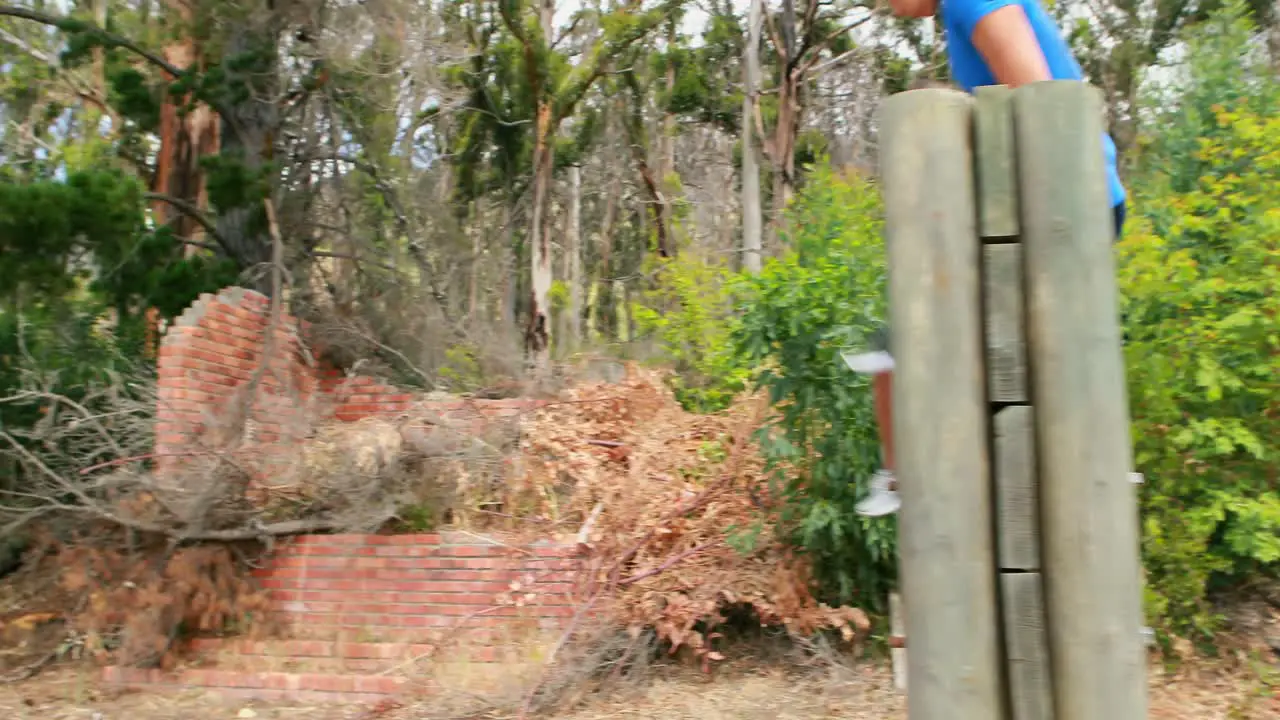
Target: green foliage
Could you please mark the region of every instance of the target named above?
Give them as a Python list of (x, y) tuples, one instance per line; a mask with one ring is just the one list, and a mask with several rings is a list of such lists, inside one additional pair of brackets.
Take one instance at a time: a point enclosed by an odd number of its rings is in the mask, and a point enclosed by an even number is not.
[(473, 344), (459, 343), (450, 346), (445, 352), (445, 360), (438, 372), (439, 385), (454, 392), (462, 392), (474, 390), (484, 385), (486, 378), (481, 361), (481, 353)]
[(1189, 70), (1181, 94), (1166, 95), (1164, 101), (1186, 103), (1164, 115), (1156, 137), (1146, 145), (1142, 174), (1135, 183), (1139, 217), (1121, 245), (1120, 283), (1126, 332), (1126, 353), (1137, 464), (1148, 479), (1142, 491), (1144, 557), (1148, 575), (1148, 614), (1172, 631), (1209, 636), (1217, 625), (1209, 604), (1212, 591), (1242, 582), (1247, 574), (1280, 569), (1280, 487), (1276, 474), (1280, 420), (1280, 271), (1280, 120), (1271, 112), (1280, 87), (1238, 59), (1239, 41), (1250, 33), (1237, 8), (1228, 8), (1190, 48)]
[(233, 283), (237, 274), (234, 264), (224, 259), (202, 256), (184, 258), (181, 245), (167, 230), (151, 231), (145, 228), (143, 192), (138, 180), (116, 169), (92, 169), (70, 173), (65, 181), (47, 180), (28, 182), (0, 182), (0, 302), (25, 298), (26, 305), (37, 304), (57, 305), (63, 296), (85, 286), (121, 313), (122, 324), (132, 306), (155, 305), (167, 316), (176, 315), (201, 293)]
[[(1237, 0), (1229, 0), (1219, 12), (1182, 35), (1186, 45), (1186, 59), (1167, 82), (1155, 84), (1145, 92), (1144, 103), (1152, 114), (1139, 141), (1138, 169), (1143, 185), (1157, 178), (1168, 183), (1168, 187), (1151, 187), (1154, 192), (1189, 192), (1197, 186), (1202, 175), (1212, 167), (1198, 153), (1200, 140), (1220, 132), (1216, 107), (1223, 106), (1249, 110), (1264, 117), (1280, 111), (1280, 87), (1271, 68), (1252, 41), (1257, 28), (1248, 18), (1248, 9)], [(1163, 234), (1166, 222), (1164, 216), (1153, 216), (1157, 231)]]
[[(745, 34), (737, 15), (731, 12), (714, 12), (707, 19), (700, 44), (695, 48), (678, 48), (670, 52), (675, 72), (675, 82), (669, 93), (664, 86), (659, 102), (668, 111), (685, 118), (714, 125), (731, 134), (739, 134), (742, 103), (741, 71), (737, 69), (743, 55)], [(665, 74), (666, 59), (665, 55), (655, 62), (654, 75)]]
[(11, 297), (25, 291), (34, 294), (67, 292), (74, 279), (66, 270), (67, 260), (75, 244), (75, 235), (66, 208), (76, 200), (74, 194), (65, 183), (24, 183), (0, 182), (0, 292)]
[(407, 531), (412, 532), (430, 532), (436, 529), (438, 525), (438, 511), (427, 503), (410, 505), (400, 508), (398, 513)]
[(548, 302), (550, 302), (553, 311), (561, 311), (566, 308), (570, 299), (570, 289), (568, 284), (562, 280), (555, 280), (552, 283), (548, 293)]
[[(77, 402), (83, 398), (87, 388), (104, 382), (114, 374), (134, 370), (126, 358), (133, 354), (112, 334), (101, 329), (105, 308), (91, 299), (56, 305), (48, 303), (17, 310), (0, 307), (0, 397), (9, 397), (21, 388), (35, 386), (50, 392), (61, 393)], [(0, 428), (30, 428), (42, 417), (46, 403), (0, 403)], [(0, 466), (0, 476), (8, 469)]]
[(1138, 229), (1123, 243), (1124, 263), (1120, 278), (1127, 321), (1127, 352), (1138, 463), (1149, 479), (1145, 490), (1145, 545), (1151, 582), (1162, 603), (1155, 609), (1180, 627), (1210, 628), (1204, 600), (1208, 580), (1230, 581), (1244, 571), (1280, 562), (1280, 502), (1275, 474), (1276, 440), (1280, 435), (1280, 335), (1274, 319), (1280, 315), (1280, 212), (1280, 186), (1274, 181), (1280, 171), (1280, 120), (1220, 111), (1216, 139), (1206, 139), (1196, 157), (1210, 168), (1193, 191), (1148, 200), (1151, 213), (1166, 220), (1164, 236)]
[(713, 412), (727, 407), (734, 397), (745, 389), (749, 376), (748, 367), (734, 350), (731, 335), (736, 319), (732, 316), (733, 304), (730, 290), (734, 275), (728, 267), (685, 253), (673, 259), (659, 260), (661, 282), (632, 308), (638, 331), (655, 338), (678, 372), (671, 380), (676, 398), (688, 409), (699, 412)]
[(885, 268), (878, 192), (870, 183), (838, 175), (825, 167), (816, 169), (786, 217), (785, 232), (789, 251), (779, 259), (769, 261), (759, 275), (743, 277), (734, 289), (747, 309), (733, 335), (747, 366), (763, 368), (757, 380), (767, 389), (778, 413), (775, 422), (761, 431), (760, 442), (784, 499), (780, 524), (794, 543), (810, 554), (826, 599), (878, 607), (895, 573), (895, 532), (891, 522), (859, 518), (853, 510), (878, 462), (878, 443), (867, 379), (849, 371), (840, 360), (839, 351), (859, 343), (883, 319)]
[(148, 83), (146, 76), (130, 65), (120, 63), (111, 65), (108, 71), (110, 86), (110, 94), (109, 99), (122, 115), (136, 123), (140, 131), (151, 132), (158, 130), (160, 117), (160, 93)]

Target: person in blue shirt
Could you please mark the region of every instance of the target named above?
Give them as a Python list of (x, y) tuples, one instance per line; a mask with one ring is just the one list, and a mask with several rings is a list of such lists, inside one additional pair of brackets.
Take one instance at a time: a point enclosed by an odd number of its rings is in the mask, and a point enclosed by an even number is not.
[[(1046, 80), (1083, 80), (1083, 73), (1057, 25), (1038, 0), (889, 0), (893, 13), (901, 17), (922, 18), (939, 15), (946, 35), (952, 81), (971, 94), (976, 87), (997, 84), (1013, 87)], [(879, 349), (858, 355), (845, 355), (845, 361), (855, 371), (873, 374), (872, 388), (881, 440), (883, 468), (872, 477), (869, 494), (857, 505), (860, 515), (879, 516), (895, 513), (900, 506), (894, 475), (891, 408), (893, 358), (888, 351), (887, 330), (882, 328), (872, 344)], [(1120, 235), (1125, 220), (1125, 192), (1117, 171), (1117, 151), (1111, 136), (1104, 134), (1102, 145), (1106, 160), (1107, 180), (1117, 239)]]

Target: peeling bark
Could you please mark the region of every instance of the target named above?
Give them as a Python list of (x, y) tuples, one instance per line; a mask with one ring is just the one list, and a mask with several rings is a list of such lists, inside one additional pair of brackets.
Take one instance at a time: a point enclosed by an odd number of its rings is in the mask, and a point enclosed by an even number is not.
[[(177, 99), (165, 92), (161, 107), (159, 133), (160, 145), (151, 187), (153, 192), (176, 198), (201, 211), (208, 210), (207, 181), (200, 163), (202, 157), (219, 154), (221, 134), (217, 114), (204, 103), (197, 103), (187, 111), (182, 110), (192, 101), (188, 95)], [(157, 224), (170, 226), (179, 239), (202, 241), (205, 235), (204, 228), (189, 215), (179, 212), (171, 204), (153, 200), (151, 209)], [(188, 36), (163, 48), (162, 58), (171, 65), (184, 70), (193, 66), (202, 70), (201, 51), (193, 38)], [(185, 28), (192, 23), (192, 7), (185, 2), (169, 2), (169, 12), (173, 13)], [(185, 249), (187, 257), (197, 251), (198, 245), (188, 244)], [(166, 78), (171, 82), (178, 78), (166, 72)]]

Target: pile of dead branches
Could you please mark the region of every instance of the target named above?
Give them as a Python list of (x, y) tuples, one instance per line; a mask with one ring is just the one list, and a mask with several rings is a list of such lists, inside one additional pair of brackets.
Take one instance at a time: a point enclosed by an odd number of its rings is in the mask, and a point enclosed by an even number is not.
[[(38, 407), (43, 419), (30, 428), (0, 428), (0, 457), (18, 472), (0, 478), (0, 536), (11, 536), (31, 524), (77, 528), (85, 522), (100, 522), (143, 535), (167, 537), (176, 543), (260, 540), (307, 532), (370, 532), (412, 513), (422, 530), (450, 521), (458, 477), (466, 476), (473, 486), (483, 477), (485, 488), (496, 487), (514, 449), (516, 433), (511, 427), (474, 428), (440, 416), (429, 403), (419, 403), (400, 416), (341, 423), (319, 409), (301, 420), (307, 427), (289, 427), (290, 441), (218, 443), (195, 437), (192, 450), (177, 458), (160, 458), (154, 453), (155, 383), (139, 380), (92, 388), (79, 400), (51, 391), (32, 388), (1, 398), (0, 402)], [(240, 438), (240, 430), (226, 430), (220, 435)], [(211, 427), (221, 419), (209, 417)]]
[(807, 563), (780, 540), (768, 508), (769, 481), (752, 437), (765, 419), (769, 407), (764, 397), (746, 397), (722, 414), (698, 415), (683, 411), (658, 373), (630, 367), (626, 382), (583, 386), (569, 391), (563, 400), (545, 407), (524, 429), (521, 446), (522, 471), (509, 485), (511, 510), (544, 522), (581, 524), (580, 549), (586, 558), (580, 593), (584, 608), (605, 610), (636, 633), (650, 627), (674, 649), (686, 646), (705, 661), (721, 659), (714, 642), (727, 610), (749, 607), (762, 624), (780, 626), (802, 636), (823, 628), (837, 628), (849, 641), (869, 626), (866, 616), (856, 608), (828, 608), (813, 597)]

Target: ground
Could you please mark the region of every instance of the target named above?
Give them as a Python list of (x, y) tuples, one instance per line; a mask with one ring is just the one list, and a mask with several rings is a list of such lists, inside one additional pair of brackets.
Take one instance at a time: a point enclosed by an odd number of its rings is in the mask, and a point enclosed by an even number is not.
[[(759, 664), (744, 664), (720, 670), (712, 679), (686, 668), (664, 667), (652, 670), (644, 682), (606, 697), (587, 699), (574, 710), (553, 715), (554, 720), (634, 720), (651, 718), (665, 720), (897, 720), (906, 717), (904, 699), (893, 692), (887, 671), (874, 665), (799, 670)], [(91, 668), (57, 668), (28, 681), (0, 687), (0, 716), (20, 720), (216, 720), (238, 718), (336, 720), (444, 720), (435, 702), (425, 701), (400, 707), (370, 707), (239, 702), (200, 692), (169, 694), (122, 692), (99, 687)], [(1280, 696), (1258, 673), (1238, 664), (1230, 671), (1219, 664), (1197, 663), (1192, 670), (1184, 670), (1175, 677), (1153, 677), (1150, 720), (1273, 720), (1280, 716)], [(493, 713), (467, 718), (472, 720), (509, 718), (512, 713)]]

